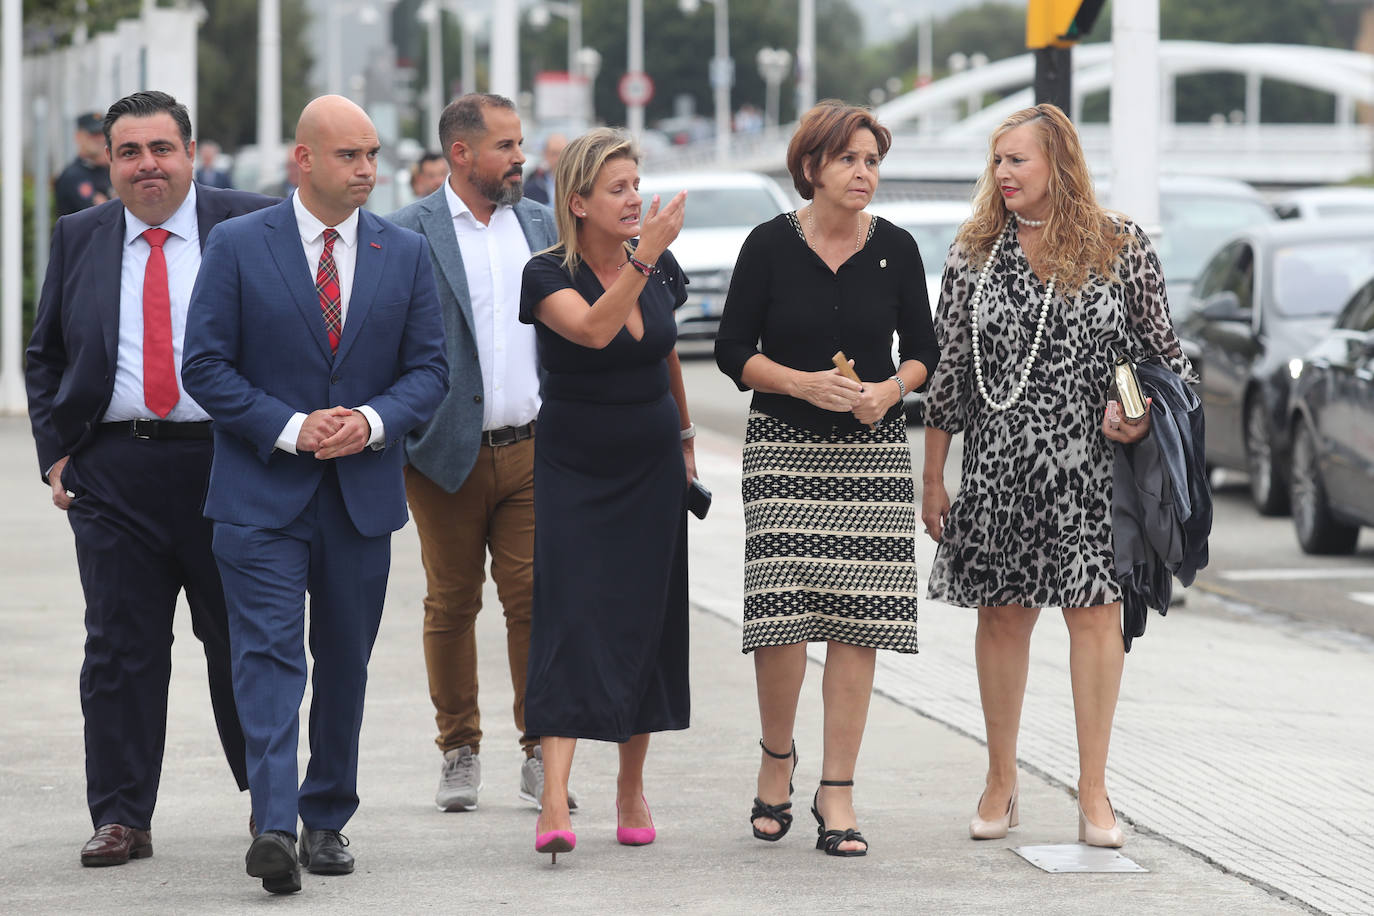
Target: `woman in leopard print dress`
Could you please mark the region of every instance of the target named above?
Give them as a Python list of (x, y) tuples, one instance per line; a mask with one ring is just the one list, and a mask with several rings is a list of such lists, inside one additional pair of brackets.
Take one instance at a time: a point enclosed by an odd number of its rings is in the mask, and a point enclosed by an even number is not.
[[(988, 741), (987, 784), (969, 831), (974, 838), (1001, 838), (1017, 821), (1016, 741), (1027, 675), (1031, 632), (1041, 607), (1062, 607), (1070, 635), (1070, 670), (1079, 743), (1080, 839), (1095, 845), (1120, 846), (1124, 840), (1105, 788), (1105, 766), (1124, 660), (1118, 583), (1114, 575), (1111, 521), (1112, 441), (1130, 443), (1149, 434), (1149, 416), (1130, 424), (1106, 396), (1116, 355), (1160, 361), (1184, 377), (1192, 375), (1170, 322), (1160, 264), (1147, 237), (1135, 224), (1098, 206), (1074, 126), (1055, 105), (1041, 105), (1013, 114), (992, 134), (988, 164), (975, 192), (974, 211), (949, 252), (935, 325), (942, 355), (926, 395), (926, 437), (922, 515), (928, 534), (940, 544), (928, 586), (931, 599), (979, 609), (975, 652)], [(952, 434), (964, 433), (962, 477), (952, 504), (944, 483), (944, 466)]]

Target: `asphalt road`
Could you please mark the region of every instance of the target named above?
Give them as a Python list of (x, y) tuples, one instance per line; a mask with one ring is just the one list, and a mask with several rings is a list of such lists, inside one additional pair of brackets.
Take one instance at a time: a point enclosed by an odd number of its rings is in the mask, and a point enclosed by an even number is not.
[[(1348, 557), (1315, 557), (1304, 554), (1298, 546), (1290, 517), (1270, 518), (1258, 515), (1250, 502), (1243, 475), (1222, 473), (1214, 481), (1214, 522), (1210, 543), (1211, 562), (1184, 596), (1192, 611), (1250, 617), (1261, 623), (1272, 614), (1295, 620), (1306, 626), (1374, 639), (1374, 536), (1366, 532), (1355, 555)], [(684, 356), (684, 376), (695, 423), (742, 441), (749, 397), (718, 371), (706, 347), (694, 343)], [(946, 467), (952, 484), (960, 466), (961, 436), (955, 438)], [(922, 447), (922, 429), (913, 425), (910, 436), (919, 476)]]

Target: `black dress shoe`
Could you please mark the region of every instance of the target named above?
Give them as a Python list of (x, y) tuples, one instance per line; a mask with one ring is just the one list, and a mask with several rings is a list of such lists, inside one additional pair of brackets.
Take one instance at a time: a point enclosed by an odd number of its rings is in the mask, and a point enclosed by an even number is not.
[(258, 835), (251, 844), (245, 858), (246, 870), (249, 876), (261, 878), (264, 890), (274, 894), (286, 894), (298, 892), (301, 888), (300, 869), (296, 854), (294, 838), (284, 831), (268, 831)]
[(348, 844), (347, 838), (338, 831), (328, 830), (314, 830), (303, 828), (300, 839), (299, 861), (311, 874), (326, 875), (340, 875), (352, 873), (354, 869), (354, 856), (345, 849)]

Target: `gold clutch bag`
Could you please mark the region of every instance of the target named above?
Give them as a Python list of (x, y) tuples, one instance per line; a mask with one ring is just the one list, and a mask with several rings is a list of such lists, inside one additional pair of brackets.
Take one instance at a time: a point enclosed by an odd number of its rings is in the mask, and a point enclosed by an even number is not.
[(1146, 403), (1133, 362), (1123, 357), (1118, 357), (1114, 364), (1113, 377), (1115, 391), (1125, 419), (1129, 422), (1135, 422), (1144, 417), (1146, 412)]

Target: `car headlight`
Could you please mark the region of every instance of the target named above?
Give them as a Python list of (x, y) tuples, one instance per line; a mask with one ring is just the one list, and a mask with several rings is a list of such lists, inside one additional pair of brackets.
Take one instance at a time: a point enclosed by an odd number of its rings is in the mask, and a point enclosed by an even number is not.
[(1291, 380), (1296, 380), (1300, 378), (1304, 367), (1304, 361), (1300, 358), (1294, 357), (1288, 363), (1288, 369)]

